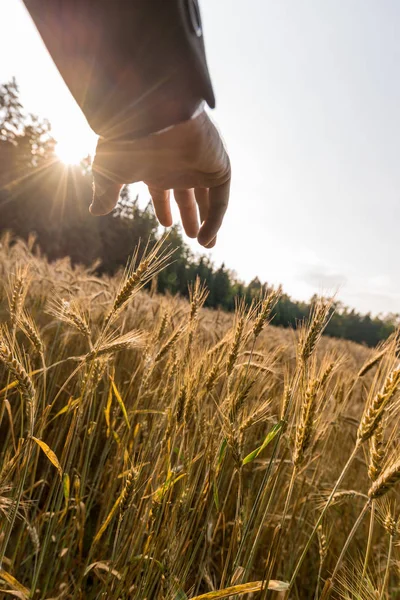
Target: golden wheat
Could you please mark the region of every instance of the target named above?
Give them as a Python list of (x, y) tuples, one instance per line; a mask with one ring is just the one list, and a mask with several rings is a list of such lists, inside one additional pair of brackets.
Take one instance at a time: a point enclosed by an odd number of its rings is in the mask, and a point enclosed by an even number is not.
[[(68, 259), (47, 263), (33, 246), (3, 235), (0, 245), (0, 424), (2, 436), (0, 447), (0, 562), (0, 593), (19, 597), (152, 600), (182, 600), (259, 595), (261, 600), (287, 597), (324, 598), (395, 598), (398, 591), (396, 568), (398, 523), (395, 501), (400, 495), (398, 404), (400, 371), (397, 367), (398, 333), (375, 350), (322, 336), (332, 310), (332, 301), (318, 300), (307, 324), (295, 332), (273, 327), (270, 323), (280, 291), (269, 291), (247, 307), (239, 301), (235, 315), (204, 309), (206, 290), (199, 280), (190, 287), (189, 301), (143, 291), (171, 256), (161, 245), (136, 253), (124, 276), (97, 278), (92, 270), (72, 265)], [(370, 525), (361, 519), (371, 505)], [(368, 568), (353, 568), (360, 556)], [(390, 498), (390, 511), (381, 503)], [(25, 413), (29, 411), (28, 432)]]

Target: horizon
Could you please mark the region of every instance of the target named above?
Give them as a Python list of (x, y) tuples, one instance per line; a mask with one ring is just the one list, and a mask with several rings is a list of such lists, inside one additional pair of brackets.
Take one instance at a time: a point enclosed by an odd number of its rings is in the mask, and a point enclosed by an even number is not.
[[(223, 135), (231, 155), (233, 172), (231, 203), (216, 248), (208, 254), (217, 265), (223, 263), (247, 283), (256, 276), (272, 285), (282, 284), (284, 291), (295, 300), (308, 300), (313, 294), (339, 290), (338, 299), (346, 305), (364, 313), (379, 314), (398, 313), (400, 306), (400, 278), (396, 261), (400, 178), (396, 163), (400, 135), (400, 119), (397, 108), (400, 98), (400, 85), (394, 76), (400, 51), (395, 24), (400, 14), (400, 7), (388, 0), (380, 5), (356, 0), (343, 8), (328, 0), (323, 6), (312, 0), (305, 1), (300, 7), (290, 0), (278, 4), (253, 0), (251, 10), (238, 0), (222, 0), (216, 5), (210, 0), (201, 1), (208, 61), (217, 99), (217, 109), (211, 113)], [(0, 0), (0, 13), (10, 22), (0, 41), (0, 51), (9, 58), (0, 68), (0, 83), (15, 75), (25, 110), (48, 118), (66, 157), (70, 150), (73, 159), (74, 138), (80, 139), (76, 154), (93, 153), (96, 137), (69, 93), (32, 23), (21, 0)], [(144, 185), (134, 184), (133, 193), (139, 192), (142, 206), (149, 201)], [(203, 253), (198, 244), (184, 238), (193, 251)], [(16, 44), (22, 35), (25, 42), (23, 50)]]

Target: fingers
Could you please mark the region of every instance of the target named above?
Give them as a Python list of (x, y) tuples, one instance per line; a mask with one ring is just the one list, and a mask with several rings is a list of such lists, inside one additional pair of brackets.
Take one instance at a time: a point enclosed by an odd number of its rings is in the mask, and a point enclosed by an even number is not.
[(170, 190), (162, 190), (155, 188), (149, 186), (149, 191), (152, 199), (155, 212), (158, 219), (161, 225), (165, 227), (169, 227), (172, 226), (172, 218), (170, 204)]
[(105, 189), (101, 187), (101, 193), (98, 188), (94, 182), (93, 189), (93, 198), (92, 203), (89, 209), (92, 214), (96, 216), (106, 215), (112, 211), (116, 205), (119, 199), (119, 195), (121, 190), (123, 186), (121, 184), (113, 183), (109, 184)]
[(99, 140), (97, 145), (95, 158), (92, 165), (93, 181), (93, 200), (89, 211), (96, 216), (104, 215), (110, 213), (114, 208), (118, 201), (120, 192), (124, 184), (118, 182), (118, 178), (113, 175), (111, 164), (110, 165), (112, 154), (107, 149), (107, 145), (104, 141)]
[(173, 194), (178, 205), (184, 229), (188, 237), (195, 238), (198, 236), (199, 226), (196, 204), (193, 189), (186, 190), (182, 189), (175, 189)]
[(203, 223), (207, 217), (209, 206), (209, 192), (208, 188), (195, 188), (194, 192), (197, 204), (198, 204), (200, 216), (200, 222)]
[(108, 187), (113, 183), (125, 182), (116, 171), (116, 164), (122, 163), (121, 153), (117, 145), (102, 139), (98, 139), (96, 150), (92, 165), (92, 170), (95, 187), (99, 195)]
[(204, 222), (201, 227), (197, 237), (200, 244), (207, 247), (211, 247), (210, 245), (214, 240), (222, 224), (223, 219), (228, 206), (230, 186), (230, 178), (226, 182), (218, 186), (210, 188), (209, 193), (209, 204), (208, 213)]
[(213, 248), (216, 244), (217, 240), (217, 236), (215, 237), (214, 237), (212, 241), (208, 243), (205, 247), (208, 249), (209, 249)]
[[(200, 220), (202, 224), (205, 221), (208, 214), (209, 206), (209, 188), (195, 188), (194, 192), (195, 194), (196, 201), (198, 205), (200, 214)], [(206, 248), (210, 249), (214, 247), (216, 243), (217, 238), (215, 236), (206, 246)]]

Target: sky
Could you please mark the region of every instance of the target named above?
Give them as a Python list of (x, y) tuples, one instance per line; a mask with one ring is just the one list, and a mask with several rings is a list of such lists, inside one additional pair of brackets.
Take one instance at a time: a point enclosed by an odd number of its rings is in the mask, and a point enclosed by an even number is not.
[[(400, 167), (400, 37), (398, 33), (400, 6), (398, 0), (200, 0), (208, 61), (218, 104), (212, 116), (223, 136), (231, 157), (233, 173), (230, 206), (216, 247), (210, 254), (217, 265), (223, 262), (247, 282), (256, 276), (271, 284), (280, 284), (294, 299), (307, 300), (315, 293), (336, 293), (339, 300), (359, 310), (374, 313), (400, 312)], [(0, 83), (16, 76), (26, 110), (50, 119), (61, 155), (73, 158), (93, 152), (96, 139), (63, 82), (20, 0), (0, 0)], [(144, 205), (149, 200), (144, 185), (135, 186)], [(194, 251), (201, 251), (194, 241), (187, 240)]]

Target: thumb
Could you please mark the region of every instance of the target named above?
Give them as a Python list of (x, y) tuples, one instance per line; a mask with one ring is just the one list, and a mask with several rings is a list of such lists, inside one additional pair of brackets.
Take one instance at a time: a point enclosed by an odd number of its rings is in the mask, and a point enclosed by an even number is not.
[(93, 199), (89, 209), (92, 215), (97, 216), (105, 215), (111, 212), (116, 205), (119, 199), (119, 195), (123, 186), (124, 185), (112, 182), (108, 182), (105, 186), (96, 183), (96, 177), (93, 184)]
[(119, 183), (120, 179), (114, 172), (115, 153), (110, 145), (105, 139), (99, 138), (92, 166), (93, 182), (93, 199), (89, 210), (93, 215), (98, 216), (105, 215), (111, 212), (117, 204), (123, 184)]

